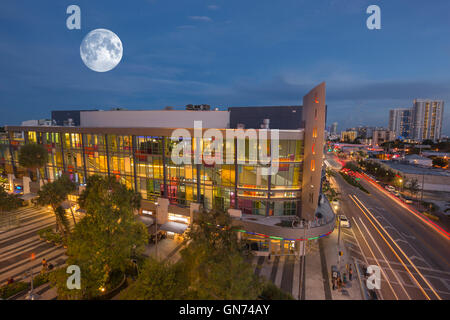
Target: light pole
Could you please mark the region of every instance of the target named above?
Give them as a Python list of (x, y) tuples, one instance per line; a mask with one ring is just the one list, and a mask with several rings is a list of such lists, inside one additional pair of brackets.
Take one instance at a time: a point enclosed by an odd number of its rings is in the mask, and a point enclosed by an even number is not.
[(156, 202), (155, 221), (155, 257), (158, 262), (158, 220), (157, 222), (158, 210), (159, 206), (158, 202)]
[[(33, 281), (34, 283), (33, 276), (33, 270), (31, 265), (30, 267), (30, 272), (29, 270), (31, 277), (31, 286), (30, 290), (27, 295), (26, 298), (26, 300), (37, 300), (39, 297), (39, 295), (33, 293), (34, 288)], [(34, 253), (32, 253), (31, 257), (31, 261), (33, 261), (35, 257)]]
[(341, 224), (339, 215), (337, 216), (338, 220), (338, 239), (337, 246), (338, 244), (338, 249), (340, 249), (340, 240), (341, 228)]

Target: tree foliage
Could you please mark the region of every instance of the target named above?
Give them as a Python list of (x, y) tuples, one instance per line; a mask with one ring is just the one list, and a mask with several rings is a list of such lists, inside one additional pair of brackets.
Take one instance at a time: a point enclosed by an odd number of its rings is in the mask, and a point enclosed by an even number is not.
[(433, 167), (434, 166), (443, 168), (448, 166), (449, 164), (448, 160), (442, 157), (437, 157), (432, 160)]
[(100, 288), (110, 289), (112, 275), (119, 273), (123, 275), (126, 269), (130, 266), (132, 256), (142, 253), (148, 238), (147, 228), (143, 224), (135, 220), (133, 212), (136, 208), (138, 196), (113, 178), (106, 178), (95, 175), (88, 178), (86, 188), (80, 196), (79, 202), (81, 207), (86, 210), (86, 215), (75, 227), (68, 241), (67, 253), (68, 257), (68, 264), (74, 264), (80, 267), (82, 275), (81, 290), (66, 290), (65, 278), (60, 274), (54, 281), (58, 289), (58, 296), (66, 299), (95, 298), (102, 294)]
[(347, 162), (344, 166), (344, 168), (351, 170), (355, 172), (360, 172), (361, 170), (356, 162), (352, 161)]
[(48, 161), (48, 151), (43, 145), (34, 143), (30, 143), (24, 145), (20, 148), (18, 157), (19, 165), (30, 170), (37, 170), (38, 174), (38, 180), (39, 178), (39, 169), (45, 166)]
[(76, 184), (70, 180), (69, 176), (65, 175), (62, 175), (52, 182), (44, 185), (42, 187), (38, 192), (38, 197), (36, 201), (37, 204), (43, 206), (51, 206), (55, 215), (58, 230), (60, 231), (62, 235), (67, 235), (69, 232), (69, 223), (67, 219), (66, 214), (64, 210), (61, 206), (62, 202), (66, 200), (69, 194), (73, 193), (76, 189)]
[(420, 189), (420, 187), (419, 183), (417, 179), (411, 179), (410, 181), (409, 179), (407, 183), (405, 183), (405, 189), (409, 191), (412, 195), (417, 195)]
[(0, 185), (0, 214), (4, 211), (13, 211), (20, 207), (22, 205), (22, 201), (18, 196), (11, 194), (7, 193), (4, 188), (3, 185)]
[(396, 176), (395, 172), (391, 169), (387, 169), (378, 163), (374, 161), (368, 160), (361, 160), (358, 162), (361, 168), (362, 168), (368, 173), (372, 175), (381, 181), (388, 183), (392, 183)]
[(128, 288), (121, 293), (120, 298), (126, 300), (175, 300), (186, 299), (189, 297), (188, 292), (189, 285), (186, 277), (185, 276), (185, 270), (182, 263), (177, 263), (173, 264), (165, 262), (159, 262), (153, 259), (147, 260), (142, 268), (136, 281), (131, 284)]
[(8, 177), (6, 175), (3, 169), (0, 169), (0, 186), (4, 187), (6, 185), (9, 183)]
[(198, 299), (256, 299), (260, 293), (262, 288), (260, 281), (254, 273), (251, 264), (246, 261), (242, 243), (238, 241), (236, 232), (231, 228), (231, 218), (227, 213), (218, 211), (201, 212), (198, 216), (193, 227), (188, 233), (189, 245), (181, 251), (182, 261), (185, 266), (185, 272), (189, 282), (191, 298)]

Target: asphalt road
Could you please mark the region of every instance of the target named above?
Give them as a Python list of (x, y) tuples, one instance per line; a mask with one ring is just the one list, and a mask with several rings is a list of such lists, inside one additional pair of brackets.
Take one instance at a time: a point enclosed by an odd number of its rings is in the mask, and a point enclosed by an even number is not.
[(378, 265), (381, 269), (381, 289), (376, 291), (381, 299), (405, 300), (428, 299), (434, 300), (439, 299), (450, 300), (450, 241), (440, 234), (393, 200), (391, 196), (378, 189), (368, 182), (361, 180), (362, 185), (370, 192), (370, 195), (348, 184), (340, 175), (336, 174), (332, 181), (341, 193), (339, 214), (345, 214), (351, 222), (351, 228), (342, 230), (342, 238), (356, 259), (361, 263), (367, 265)]

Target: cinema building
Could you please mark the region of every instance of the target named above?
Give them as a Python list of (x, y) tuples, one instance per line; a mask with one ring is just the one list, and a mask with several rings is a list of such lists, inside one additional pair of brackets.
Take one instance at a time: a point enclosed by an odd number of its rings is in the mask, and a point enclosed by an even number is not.
[[(226, 111), (208, 110), (80, 111), (80, 126), (6, 126), (6, 133), (0, 139), (0, 165), (8, 175), (11, 190), (23, 190), (23, 197), (32, 198), (39, 188), (39, 180), (18, 165), (18, 152), (21, 146), (27, 143), (39, 143), (47, 148), (49, 155), (48, 163), (39, 173), (49, 182), (66, 172), (82, 189), (88, 176), (98, 174), (115, 177), (123, 183), (142, 194), (142, 214), (152, 215), (163, 230), (182, 233), (194, 219), (196, 212), (202, 208), (229, 211), (240, 235), (253, 241), (258, 254), (284, 255), (289, 254), (302, 254), (303, 240), (313, 240), (328, 235), (335, 227), (335, 217), (327, 200), (321, 193), (322, 165), (326, 111), (325, 96), (325, 84), (321, 83), (303, 97), (303, 106), (257, 107), (230, 108)], [(278, 171), (272, 175), (263, 174), (268, 165), (247, 163), (249, 150), (249, 139), (242, 136), (223, 142), (223, 150), (232, 160), (222, 164), (201, 162), (176, 164), (172, 158), (172, 151), (180, 141), (171, 139), (174, 130), (181, 128), (190, 133), (189, 145), (193, 155), (198, 147), (206, 149), (213, 139), (195, 136), (194, 121), (202, 121), (202, 134), (211, 128), (217, 129), (225, 136), (253, 129), (258, 135), (261, 130), (278, 130), (279, 139), (276, 144), (259, 144), (257, 148), (266, 147), (268, 154), (273, 154), (273, 148), (278, 148)], [(244, 139), (245, 152), (239, 152), (238, 139)], [(259, 128), (248, 128), (251, 122), (260, 124)], [(236, 147), (228, 149), (230, 143)]]

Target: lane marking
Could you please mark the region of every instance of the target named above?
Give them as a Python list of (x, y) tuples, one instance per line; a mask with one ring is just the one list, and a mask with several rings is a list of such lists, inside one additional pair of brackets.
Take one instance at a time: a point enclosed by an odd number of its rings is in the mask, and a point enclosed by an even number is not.
[(360, 217), (359, 218), (360, 222), (363, 226), (369, 236), (386, 262), (387, 262), (389, 268), (393, 274), (394, 276), (400, 284), (402, 288), (409, 300), (411, 300), (411, 298), (410, 296), (401, 282), (400, 279), (397, 274), (394, 270), (384, 254), (379, 246), (366, 226)]
[[(357, 223), (356, 219), (353, 217), (352, 217), (361, 235), (369, 250), (372, 255), (374, 260), (379, 267), (381, 272), (382, 272), (387, 282), (393, 293), (396, 300), (400, 300), (399, 299), (397, 295), (390, 282), (390, 279), (385, 272), (384, 268), (382, 268), (379, 262), (371, 248), (371, 247), (363, 234)], [(382, 297), (381, 290), (378, 290), (378, 291)], [(369, 265), (368, 262), (367, 265)]]
[[(419, 252), (417, 251), (415, 247), (405, 240), (404, 239), (406, 238), (402, 237), (402, 235), (406, 235), (405, 233), (401, 232), (395, 228), (394, 228), (392, 224), (389, 220), (384, 217), (382, 217), (385, 221), (385, 222), (389, 224), (389, 226), (384, 226), (385, 230), (386, 229), (390, 228), (396, 231), (403, 239), (395, 239), (396, 242), (403, 242), (407, 244), (417, 255), (417, 256), (421, 256)], [(421, 258), (424, 263), (429, 267), (431, 268), (432, 267), (427, 261), (422, 258)], [(408, 236), (406, 237), (416, 239), (415, 237)]]
[(374, 218), (372, 213), (368, 210), (357, 196), (353, 196), (361, 205), (361, 206), (365, 208), (367, 212), (373, 218), (371, 219), (369, 218), (365, 211), (361, 209), (357, 203), (352, 197), (352, 199), (358, 206), (363, 213), (371, 223), (389, 247), (399, 260), (410, 275), (414, 280), (420, 289), (427, 299), (432, 300), (425, 291), (418, 281), (413, 275), (409, 269), (404, 263), (402, 259), (401, 259), (386, 239), (375, 225), (372, 220), (376, 221), (380, 227), (389, 238), (392, 242), (408, 261), (413, 267), (423, 280), (439, 300), (442, 300), (433, 287), (418, 269), (405, 253), (393, 239), (390, 235), (376, 219)]

